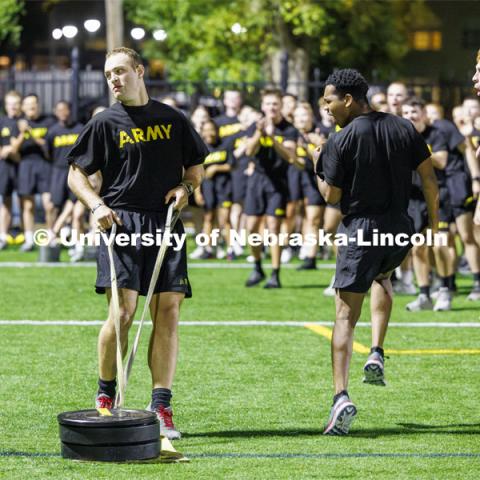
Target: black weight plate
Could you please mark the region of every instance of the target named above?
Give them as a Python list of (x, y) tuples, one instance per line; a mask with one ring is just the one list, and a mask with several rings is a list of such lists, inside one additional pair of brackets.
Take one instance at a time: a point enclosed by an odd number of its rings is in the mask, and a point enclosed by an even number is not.
[(60, 425), (60, 440), (67, 443), (83, 445), (113, 445), (130, 444), (154, 441), (160, 437), (159, 425), (157, 422), (149, 425), (131, 426), (127, 426), (120, 428), (116, 427), (110, 428), (105, 426), (96, 428), (66, 425)]
[(145, 425), (153, 424), (159, 422), (155, 413), (144, 410), (111, 409), (112, 416), (103, 416), (95, 409), (74, 411), (59, 414), (57, 418), (60, 425), (66, 425), (88, 427), (109, 427), (107, 428)]
[(110, 446), (102, 446), (80, 445), (64, 443), (61, 444), (61, 453), (63, 458), (79, 460), (87, 460), (113, 462), (118, 462), (140, 460), (145, 460), (155, 458), (160, 455), (160, 439), (154, 442), (132, 445)]

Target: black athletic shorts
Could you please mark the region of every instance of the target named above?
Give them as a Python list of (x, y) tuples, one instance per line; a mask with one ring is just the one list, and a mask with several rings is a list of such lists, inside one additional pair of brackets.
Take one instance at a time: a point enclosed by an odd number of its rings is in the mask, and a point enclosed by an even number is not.
[(231, 172), (232, 184), (232, 199), (233, 203), (243, 204), (245, 200), (248, 180), (248, 176), (244, 173), (248, 166), (248, 157), (246, 162), (241, 163)]
[(17, 189), (18, 179), (18, 164), (8, 161), (4, 160), (0, 160), (0, 196), (4, 197), (8, 197), (12, 196), (13, 191)]
[(426, 202), (420, 199), (410, 199), (408, 207), (408, 214), (413, 221), (414, 227), (416, 233), (420, 233), (424, 231), (428, 226), (428, 212)]
[(51, 182), (50, 187), (51, 199), (55, 207), (61, 208), (63, 206), (67, 199), (71, 200), (72, 202), (76, 202), (76, 197), (71, 191), (68, 187), (67, 179), (69, 170), (62, 168), (53, 166), (52, 169)]
[(244, 210), (246, 215), (253, 216), (260, 216), (265, 215), (279, 217), (284, 217), (286, 212), (286, 208), (288, 192), (286, 180), (284, 182), (278, 181), (275, 185), (270, 178), (263, 173), (255, 172), (248, 177), (247, 190)]
[(28, 158), (24, 160), (22, 159), (19, 165), (18, 180), (18, 194), (21, 196), (32, 196), (30, 195), (45, 193), (50, 191), (51, 175), (52, 166), (49, 162), (43, 159), (30, 159)]
[(290, 164), (287, 171), (288, 191), (288, 202), (298, 201), (303, 198), (301, 181), (301, 177), (302, 171), (298, 168)]
[[(138, 240), (137, 245), (119, 246), (114, 243), (113, 252), (118, 287), (137, 291), (141, 295), (146, 297), (160, 246), (143, 247)], [(190, 298), (192, 294), (187, 269), (186, 245), (179, 251), (175, 251), (173, 245), (167, 248), (154, 293), (167, 292), (173, 292), (184, 293), (186, 298)], [(163, 230), (167, 213), (149, 212), (137, 212), (118, 209), (114, 209), (123, 222), (123, 226), (117, 226), (117, 234), (122, 233), (151, 233), (155, 235), (157, 229)], [(110, 266), (107, 246), (102, 240), (98, 251), (97, 264), (96, 293), (105, 293), (105, 288), (111, 288)], [(183, 234), (184, 230), (182, 223), (178, 221), (172, 233)]]
[(466, 207), (473, 202), (473, 195), (471, 185), (471, 178), (465, 171), (458, 171), (447, 176), (446, 183), (450, 198), (450, 202), (453, 207)]
[(301, 183), (303, 198), (306, 199), (306, 204), (309, 206), (324, 206), (327, 204), (319, 191), (316, 179), (317, 178), (316, 173), (305, 170), (301, 172)]
[[(406, 246), (363, 246), (351, 241), (345, 246), (339, 246), (337, 254), (334, 288), (357, 293), (366, 293), (370, 288), (375, 278), (382, 274), (388, 273), (400, 265), (406, 256), (412, 245), (409, 240)], [(337, 232), (339, 234), (347, 234), (348, 238), (357, 237), (359, 229), (363, 232), (364, 241), (371, 241), (374, 228), (380, 233), (405, 234), (411, 237), (415, 231), (411, 218), (405, 213), (395, 215), (389, 214), (360, 217), (348, 216), (343, 219)]]
[(201, 185), (201, 189), (205, 204), (204, 209), (208, 211), (213, 210), (220, 207), (227, 208), (232, 205), (232, 183), (230, 175), (217, 175), (210, 179), (205, 179)]

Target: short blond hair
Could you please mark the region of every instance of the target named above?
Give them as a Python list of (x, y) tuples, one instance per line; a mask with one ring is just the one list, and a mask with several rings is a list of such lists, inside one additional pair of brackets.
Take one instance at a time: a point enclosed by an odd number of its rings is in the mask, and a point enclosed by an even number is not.
[(124, 54), (129, 57), (132, 63), (133, 68), (136, 69), (139, 65), (143, 65), (143, 63), (140, 55), (134, 50), (127, 47), (118, 47), (111, 50), (107, 52), (106, 56), (106, 60), (107, 59), (112, 56), (118, 54)]

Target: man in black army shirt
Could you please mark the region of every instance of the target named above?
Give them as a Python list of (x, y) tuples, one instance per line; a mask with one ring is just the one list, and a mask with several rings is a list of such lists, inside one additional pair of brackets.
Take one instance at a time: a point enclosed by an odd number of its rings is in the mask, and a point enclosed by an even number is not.
[[(118, 102), (90, 120), (67, 157), (70, 164), (69, 187), (92, 213), (99, 228), (105, 232), (115, 221), (119, 226), (117, 231), (132, 234), (156, 233), (158, 229), (164, 230), (168, 203), (175, 198), (175, 207), (180, 210), (188, 204), (188, 197), (199, 185), (203, 176), (203, 162), (208, 150), (183, 114), (172, 108), (149, 98), (144, 83), (144, 68), (139, 55), (131, 49), (120, 47), (108, 52), (105, 65), (105, 74), (108, 85)], [(160, 423), (161, 433), (172, 439), (181, 438), (173, 423), (170, 402), (178, 348), (178, 322), (180, 306), (184, 297), (192, 296), (187, 274), (185, 245), (179, 252), (168, 248), (150, 306), (153, 323), (148, 361), (152, 376), (152, 396), (150, 408), (157, 413)], [(120, 319), (122, 326), (122, 344), (127, 348), (128, 330), (133, 322), (139, 295), (146, 296), (159, 246), (144, 247), (138, 243), (126, 247), (114, 246), (114, 258), (120, 297)], [(116, 338), (112, 310), (100, 333), (98, 345), (99, 361), (99, 387), (96, 403), (99, 408), (112, 408), (116, 386)], [(111, 297), (109, 260), (106, 245), (102, 242), (97, 261), (98, 271), (96, 285), (98, 294), (106, 291), (109, 302)], [(95, 193), (86, 177), (98, 171), (102, 172), (103, 179), (100, 196)], [(183, 234), (183, 227), (179, 221), (173, 232)]]
[[(413, 225), (407, 211), (413, 171), (417, 170), (421, 177), (431, 225), (437, 226), (438, 190), (428, 148), (411, 123), (394, 115), (371, 111), (366, 97), (368, 85), (363, 77), (354, 69), (339, 70), (328, 77), (324, 93), (325, 107), (342, 129), (330, 136), (317, 158), (316, 169), (320, 191), (328, 203), (340, 203), (344, 217), (337, 232), (358, 240), (361, 232), (365, 240), (371, 240), (374, 228), (380, 233), (402, 234), (407, 237), (413, 234)], [(329, 420), (324, 433), (336, 435), (346, 434), (356, 413), (356, 408), (347, 394), (349, 365), (352, 352), (354, 327), (360, 315), (364, 297), (371, 286), (372, 334), (372, 350), (364, 368), (366, 381), (370, 383), (383, 382), (383, 343), (392, 307), (391, 273), (403, 260), (411, 246), (408, 240), (401, 246), (363, 246), (350, 239), (347, 245), (338, 247), (335, 281), (336, 297), (336, 320), (332, 337), (332, 357), (335, 394)]]

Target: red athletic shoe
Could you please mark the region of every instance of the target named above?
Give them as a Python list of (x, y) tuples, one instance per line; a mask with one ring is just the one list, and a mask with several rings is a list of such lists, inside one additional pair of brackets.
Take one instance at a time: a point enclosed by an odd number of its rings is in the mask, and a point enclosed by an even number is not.
[(114, 402), (115, 398), (111, 397), (104, 393), (98, 393), (95, 402), (95, 408), (105, 408), (111, 410), (114, 406)]
[(160, 434), (167, 437), (168, 439), (172, 440), (181, 439), (181, 433), (177, 430), (175, 428), (173, 421), (173, 412), (171, 407), (166, 407), (160, 406), (153, 410), (157, 415), (158, 419), (160, 423)]

